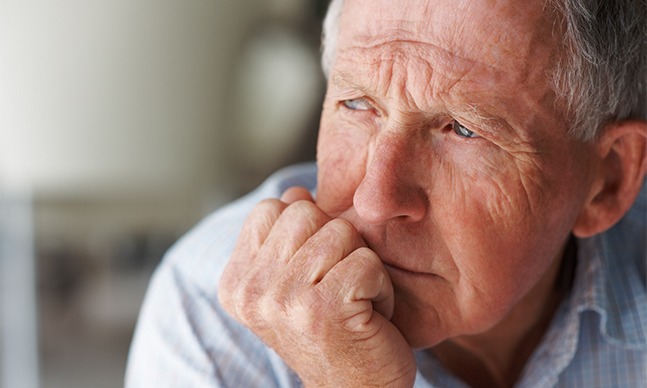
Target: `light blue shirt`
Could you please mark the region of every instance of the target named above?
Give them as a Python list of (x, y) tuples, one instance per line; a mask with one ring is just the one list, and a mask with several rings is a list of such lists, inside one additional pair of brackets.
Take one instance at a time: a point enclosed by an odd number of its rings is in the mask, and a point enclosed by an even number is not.
[[(284, 363), (278, 355), (266, 346), (250, 331), (236, 322), (220, 307), (217, 297), (218, 282), (246, 216), (256, 204), (264, 198), (277, 197), (288, 187), (298, 185), (314, 190), (316, 181), (315, 165), (300, 165), (279, 171), (254, 192), (207, 217), (172, 248), (157, 269), (152, 279), (143, 305), (131, 348), (126, 375), (126, 387), (296, 387), (301, 385), (299, 379)], [(629, 214), (609, 231), (589, 239), (577, 241), (578, 251), (576, 275), (570, 296), (563, 301), (542, 341), (528, 361), (517, 387), (647, 387), (647, 296), (645, 280), (646, 274), (646, 192), (644, 188)], [(419, 351), (416, 355), (418, 370), (414, 387), (462, 387), (466, 385), (443, 369), (442, 365), (427, 353)]]

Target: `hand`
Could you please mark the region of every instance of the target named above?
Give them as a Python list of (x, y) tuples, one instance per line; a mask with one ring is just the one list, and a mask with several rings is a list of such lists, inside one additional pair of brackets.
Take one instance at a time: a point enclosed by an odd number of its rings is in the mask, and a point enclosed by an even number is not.
[(274, 349), (301, 378), (306, 386), (358, 387), (363, 386), (413, 386), (416, 368), (412, 352), (403, 336), (389, 320), (392, 316), (394, 300), (391, 281), (379, 257), (367, 247), (360, 235), (349, 222), (341, 219), (332, 219), (318, 208), (305, 188), (291, 188), (278, 200), (265, 200), (258, 205), (246, 221), (233, 254), (223, 274), (219, 290), (219, 298), (224, 308), (235, 318), (255, 332), (265, 343)]

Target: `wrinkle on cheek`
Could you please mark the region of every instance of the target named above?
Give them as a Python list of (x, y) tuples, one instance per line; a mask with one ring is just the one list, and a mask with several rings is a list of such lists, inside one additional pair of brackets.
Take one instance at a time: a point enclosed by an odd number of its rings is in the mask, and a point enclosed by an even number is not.
[(519, 224), (524, 224), (523, 220), (531, 213), (529, 207), (531, 204), (526, 195), (519, 195), (518, 190), (513, 190), (517, 187), (504, 177), (495, 177), (488, 182), (488, 189), (484, 190), (487, 194), (484, 201), (484, 208), (487, 209), (486, 215), (490, 224), (498, 225), (500, 229), (504, 229), (503, 233), (509, 232), (511, 233), (518, 232)]
[(485, 204), (492, 222), (496, 222), (507, 227), (509, 233), (513, 235), (520, 232), (524, 227), (528, 227), (542, 217), (538, 209), (545, 209), (542, 194), (542, 190), (545, 183), (542, 177), (544, 173), (537, 155), (525, 153), (508, 154), (505, 161), (500, 160), (492, 162), (488, 169), (489, 182), (488, 180), (487, 200)]
[(506, 177), (492, 177), (478, 185), (469, 202), (473, 212), (479, 213), (479, 217), (474, 217), (478, 222), (478, 227), (483, 228), (493, 227), (498, 230), (500, 234), (509, 235), (513, 235), (519, 232), (520, 225), (524, 225), (528, 214), (528, 204), (525, 198), (520, 201), (518, 195), (509, 188), (514, 187)]
[(487, 221), (503, 227), (512, 233), (532, 218), (541, 217), (537, 209), (542, 209), (545, 202), (542, 194), (546, 184), (544, 177), (546, 173), (541, 161), (541, 155), (529, 144), (515, 144), (507, 148), (516, 148), (516, 150), (505, 149), (499, 146), (491, 152), (480, 154), (473, 166), (473, 171), (469, 178), (475, 187), (475, 200), (484, 211), (484, 216)]
[(538, 215), (538, 209), (544, 209), (545, 201), (540, 194), (543, 188), (544, 190), (548, 190), (548, 188), (545, 181), (539, 178), (539, 173), (532, 174), (520, 174), (520, 185), (523, 190), (523, 196), (526, 200), (526, 206), (530, 215)]
[[(514, 278), (514, 274), (508, 273), (510, 258), (502, 256), (497, 247), (498, 242), (495, 234), (492, 239), (486, 238), (489, 230), (501, 227), (499, 218), (500, 214), (509, 214), (511, 207), (507, 204), (509, 200), (490, 188), (473, 182), (454, 172), (448, 172), (446, 176), (450, 185), (452, 192), (448, 194), (453, 202), (439, 218), (444, 220), (440, 231), (450, 243), (447, 248), (456, 268), (456, 276), (452, 279), (456, 313), (459, 321), (469, 327), (474, 326), (478, 327), (489, 326), (502, 315), (509, 304), (507, 300), (501, 299), (511, 294), (504, 291), (511, 286), (504, 280)], [(489, 200), (486, 189), (492, 194), (500, 208), (492, 209), (488, 204)], [(505, 201), (505, 206), (498, 201)], [(464, 211), (455, 212), (456, 208)]]
[[(529, 211), (534, 218), (547, 220), (546, 208), (551, 213), (562, 213), (553, 208), (560, 201), (555, 201), (561, 197), (566, 200), (572, 192), (562, 192), (565, 187), (573, 187), (563, 182), (571, 182), (579, 177), (573, 175), (571, 170), (573, 166), (569, 158), (561, 158), (561, 154), (572, 152), (568, 147), (562, 150), (559, 145), (536, 145), (533, 151), (520, 151), (512, 153), (513, 162), (518, 172), (518, 181), (528, 202)], [(565, 214), (558, 214), (558, 218), (562, 218)], [(536, 151), (541, 148), (548, 151)]]
[(509, 184), (502, 176), (475, 184), (470, 182), (464, 184), (471, 191), (463, 192), (456, 202), (465, 205), (465, 214), (454, 215), (455, 225), (450, 233), (454, 235), (454, 245), (449, 247), (459, 272), (456, 294), (460, 300), (457, 305), (461, 307), (464, 318), (476, 322), (480, 326), (495, 322), (478, 322), (483, 319), (498, 319), (510, 305), (509, 298), (515, 296), (522, 287), (518, 280), (521, 253), (514, 250), (516, 240), (526, 239), (529, 232), (526, 226), (530, 223), (525, 217), (527, 205), (508, 190)]
[[(460, 299), (457, 304), (461, 309), (461, 315), (469, 327), (474, 323), (481, 327), (493, 325), (499, 318), (507, 307), (508, 303), (498, 297), (507, 294), (502, 292), (493, 293), (492, 285), (493, 273), (498, 275), (493, 279), (502, 279), (505, 275), (492, 269), (488, 275), (484, 275), (482, 268), (470, 267), (464, 267), (461, 274), (461, 280), (458, 284), (460, 290), (456, 293)], [(487, 279), (491, 283), (483, 284), (483, 279)], [(475, 304), (479, 308), (474, 308)]]

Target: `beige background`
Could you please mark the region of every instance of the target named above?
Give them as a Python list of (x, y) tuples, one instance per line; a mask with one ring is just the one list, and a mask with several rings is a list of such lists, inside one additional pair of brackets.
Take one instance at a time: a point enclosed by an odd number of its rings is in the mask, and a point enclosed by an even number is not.
[[(44, 387), (121, 387), (127, 351), (139, 306), (151, 271), (169, 245), (205, 214), (257, 185), (268, 173), (285, 164), (313, 158), (318, 114), (324, 86), (318, 65), (319, 23), (323, 3), (306, 0), (96, 0), (7, 0), (0, 3), (0, 211), (0, 240), (6, 247), (24, 247), (23, 251), (2, 250), (3, 339), (2, 386), (7, 388)], [(22, 319), (20, 334), (26, 339), (16, 347), (11, 324), (13, 318)], [(31, 347), (36, 361), (13, 366), (22, 358), (29, 360)]]

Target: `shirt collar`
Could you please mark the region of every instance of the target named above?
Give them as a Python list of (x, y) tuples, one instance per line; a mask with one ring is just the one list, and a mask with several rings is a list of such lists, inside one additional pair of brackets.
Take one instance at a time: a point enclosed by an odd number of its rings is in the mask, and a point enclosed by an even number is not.
[(593, 238), (578, 240), (578, 268), (572, 297), (573, 304), (580, 316), (586, 311), (593, 311), (599, 315), (599, 332), (606, 341), (612, 344), (630, 349), (647, 349), (647, 298), (644, 269), (645, 261), (645, 186), (630, 212), (616, 225), (608, 231)]

